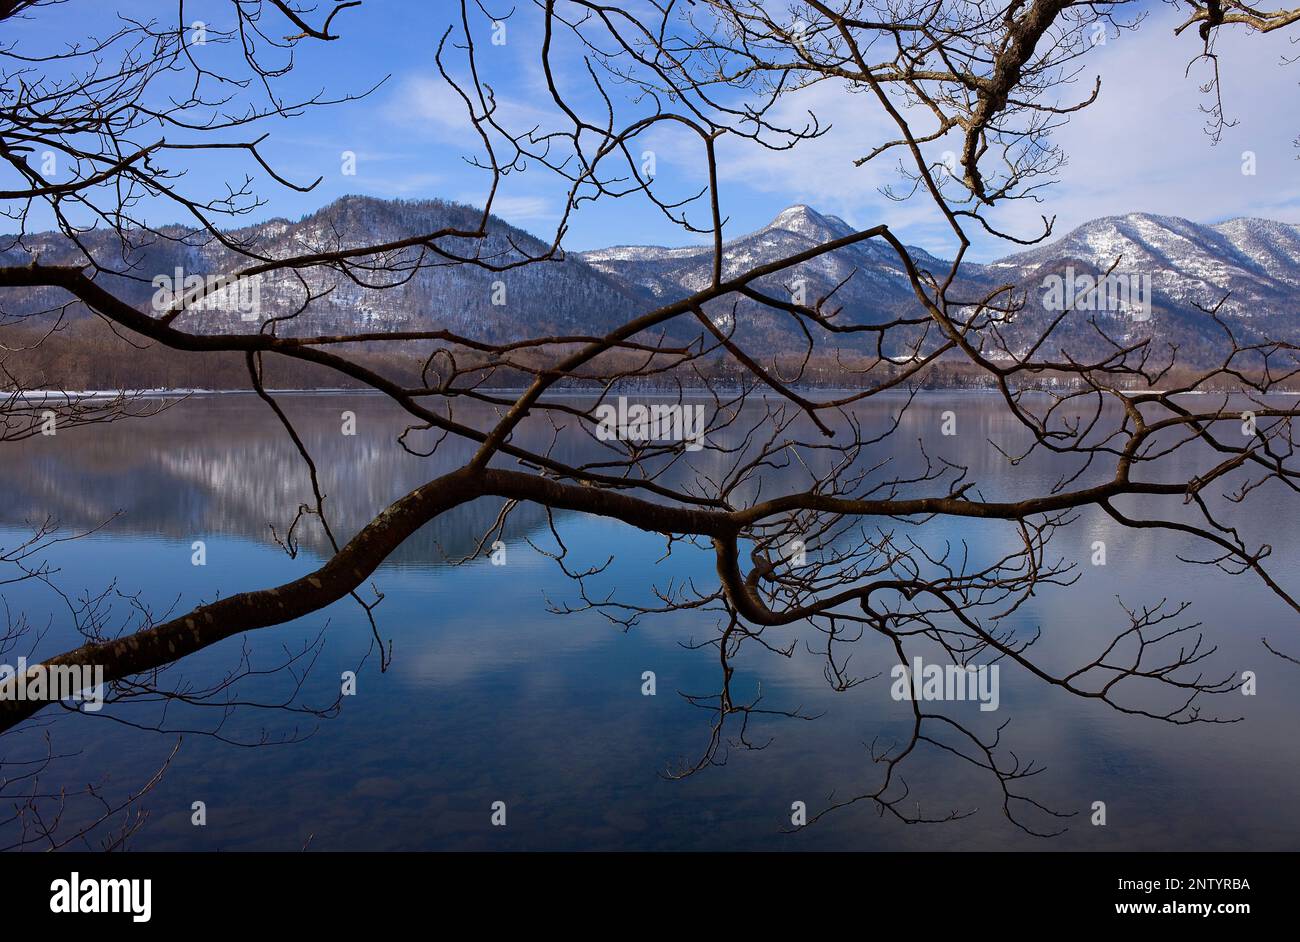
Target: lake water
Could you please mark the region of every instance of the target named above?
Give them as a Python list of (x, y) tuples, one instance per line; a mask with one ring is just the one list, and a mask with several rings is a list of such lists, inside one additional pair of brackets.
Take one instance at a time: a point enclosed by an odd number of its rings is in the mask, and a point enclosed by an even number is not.
[[(1187, 600), (1217, 651), (1206, 664), (1207, 676), (1253, 670), (1259, 694), (1209, 698), (1206, 710), (1245, 719), (1237, 724), (1174, 727), (1075, 697), (1004, 664), (1000, 710), (983, 717), (973, 703), (947, 705), (985, 734), (1009, 719), (1003, 742), (1045, 769), (1025, 791), (1056, 810), (1078, 812), (1060, 837), (1035, 839), (1010, 825), (989, 776), (934, 749), (910, 759), (903, 776), (925, 812), (977, 811), (966, 820), (910, 828), (860, 802), (796, 833), (784, 833), (795, 800), (817, 812), (828, 800), (872, 789), (881, 770), (868, 758), (869, 743), (903, 733), (910, 713), (889, 697), (891, 649), (864, 641), (853, 666), (883, 676), (839, 694), (829, 688), (803, 634), (790, 660), (751, 646), (737, 661), (738, 690), (762, 689), (765, 705), (824, 713), (813, 723), (773, 717), (750, 731), (765, 750), (728, 752), (726, 764), (677, 781), (663, 773), (701, 754), (710, 716), (676, 694), (717, 691), (717, 651), (688, 646), (716, 635), (716, 614), (682, 612), (624, 631), (598, 614), (554, 615), (547, 604), (577, 601), (573, 586), (526, 539), (553, 547), (544, 513), (521, 506), (506, 529), (507, 565), (446, 563), (470, 550), (495, 517), (497, 505), (480, 501), (427, 526), (377, 573), (379, 632), (394, 645), (391, 669), (381, 674), (365, 615), (350, 599), (296, 623), (225, 641), (173, 670), (172, 682), (209, 682), (239, 665), (246, 646), (255, 669), (322, 639), (301, 695), (309, 705), (331, 702), (343, 671), (359, 670), (358, 690), (332, 720), (272, 710), (238, 709), (221, 730), (232, 741), (297, 740), (254, 748), (190, 733), (161, 783), (143, 801), (151, 816), (131, 845), (138, 849), (232, 850), (313, 849), (1294, 849), (1300, 845), (1298, 716), (1300, 668), (1267, 654), (1259, 639), (1300, 651), (1295, 615), (1254, 581), (1175, 561), (1190, 544), (1151, 532), (1126, 531), (1090, 510), (1055, 540), (1055, 552), (1082, 563), (1078, 586), (1041, 593), (1017, 614), (1019, 629), (1044, 631), (1038, 655), (1055, 667), (1090, 659), (1125, 623), (1116, 596), (1129, 604)], [(20, 542), (29, 523), (53, 516), (69, 532), (110, 522), (91, 537), (58, 545), (47, 554), (59, 586), (74, 596), (116, 585), (104, 618), (109, 629), (130, 623), (132, 596), (160, 613), (297, 577), (320, 563), (320, 534), (307, 532), (296, 561), (273, 543), (268, 523), (282, 531), (310, 494), (301, 460), (265, 405), (250, 395), (193, 398), (156, 417), (1, 446), (0, 546)], [(434, 459), (411, 457), (393, 443), (406, 423), (384, 399), (360, 394), (314, 394), (283, 397), (319, 465), (337, 532), (346, 537), (385, 504), (465, 458), (465, 448), (448, 447)], [(986, 498), (1030, 494), (1051, 484), (1060, 470), (1043, 461), (1010, 468), (985, 443), (1016, 432), (991, 396), (934, 392), (916, 401), (892, 447), (902, 468), (915, 460), (915, 440), (970, 467)], [(683, 577), (713, 580), (711, 554), (681, 546), (663, 562), (664, 539), (584, 514), (555, 515), (575, 565), (614, 561), (594, 585), (646, 602), (649, 585)], [(143, 706), (93, 717), (47, 714), (60, 753), (57, 782), (70, 788), (106, 779), (108, 791), (134, 788), (157, 768), (176, 740), (114, 722), (108, 714), (138, 718)], [(1273, 544), (1273, 572), (1291, 589), (1300, 586), (1296, 529), (1274, 500), (1252, 500), (1231, 519), (1246, 534)], [(33, 653), (45, 655), (75, 643), (64, 602), (48, 589), (28, 583), (0, 588), (11, 611), (49, 628)], [(976, 557), (1010, 545), (1007, 525), (940, 519), (915, 535), (969, 543)], [(293, 686), (282, 671), (241, 685), (242, 698), (275, 701)], [(211, 729), (217, 711), (176, 709), (170, 719), (180, 729)], [(883, 400), (861, 411), (867, 427), (886, 421), (902, 400)], [(949, 408), (959, 415), (960, 435), (941, 441), (938, 415)], [(1097, 539), (1107, 541), (1107, 566), (1088, 565)], [(357, 413), (357, 435), (339, 434), (344, 409)], [(507, 802), (507, 827), (489, 824), (495, 801)], [(1088, 823), (1094, 801), (1106, 802), (1106, 827)], [(191, 825), (193, 802), (206, 803), (207, 826)], [(657, 696), (642, 696), (644, 671), (656, 672)], [(549, 430), (536, 422), (519, 434), (539, 443)], [(191, 564), (195, 540), (206, 544), (206, 566)]]

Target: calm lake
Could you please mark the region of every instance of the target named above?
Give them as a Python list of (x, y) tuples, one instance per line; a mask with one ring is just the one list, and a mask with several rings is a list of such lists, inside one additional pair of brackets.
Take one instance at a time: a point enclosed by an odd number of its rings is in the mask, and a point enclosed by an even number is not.
[[(785, 833), (795, 800), (816, 813), (827, 801), (874, 789), (881, 768), (870, 760), (870, 743), (904, 733), (910, 708), (890, 698), (891, 648), (865, 640), (853, 660), (857, 673), (882, 675), (839, 694), (829, 689), (811, 631), (787, 659), (752, 645), (740, 654), (735, 685), (771, 706), (824, 714), (813, 722), (773, 717), (750, 727), (762, 751), (730, 750), (725, 764), (677, 781), (664, 773), (702, 754), (711, 716), (677, 695), (718, 690), (717, 650), (690, 645), (717, 636), (716, 613), (685, 612), (646, 620), (629, 632), (596, 613), (553, 615), (548, 606), (577, 602), (576, 590), (541, 550), (555, 549), (544, 511), (520, 506), (506, 527), (506, 565), (447, 563), (472, 551), (497, 514), (498, 504), (479, 501), (425, 527), (376, 573), (378, 633), (392, 644), (392, 666), (381, 674), (369, 623), (349, 599), (314, 617), (223, 642), (169, 672), (171, 684), (211, 683), (248, 660), (256, 671), (309, 647), (315, 662), (297, 661), (305, 705), (330, 704), (346, 671), (358, 671), (357, 690), (334, 719), (270, 709), (236, 709), (215, 737), (197, 734), (222, 722), (219, 709), (175, 709), (169, 725), (190, 732), (161, 783), (143, 802), (151, 817), (131, 844), (136, 849), (232, 850), (615, 849), (1295, 849), (1300, 846), (1299, 668), (1267, 653), (1260, 637), (1293, 654), (1300, 649), (1295, 615), (1253, 579), (1177, 562), (1193, 545), (1166, 535), (1125, 530), (1090, 510), (1055, 538), (1054, 554), (1079, 562), (1079, 584), (1039, 594), (1016, 613), (1018, 630), (1042, 630), (1038, 656), (1057, 669), (1091, 659), (1126, 625), (1123, 603), (1193, 602), (1181, 623), (1198, 622), (1217, 651), (1204, 665), (1207, 676), (1255, 671), (1258, 695), (1209, 697), (1205, 712), (1244, 720), (1228, 725), (1171, 726), (1073, 696), (1007, 664), (1001, 668), (1000, 709), (984, 715), (973, 702), (944, 705), (987, 735), (1009, 720), (1002, 742), (1044, 769), (1024, 791), (1055, 810), (1079, 812), (1054, 839), (1027, 836), (1004, 818), (995, 781), (936, 749), (916, 754), (902, 773), (924, 812), (976, 811), (960, 822), (908, 827), (860, 802), (796, 833)], [(308, 527), (297, 560), (275, 545), (269, 523), (282, 534), (310, 493), (304, 465), (269, 409), (252, 395), (192, 398), (154, 417), (0, 446), (0, 545), (13, 547), (49, 516), (67, 532), (107, 525), (86, 539), (59, 544), (47, 553), (57, 586), (74, 598), (114, 587), (103, 614), (106, 631), (130, 624), (135, 603), (162, 616), (217, 597), (290, 580), (320, 564), (322, 536)], [(449, 444), (432, 459), (411, 456), (394, 443), (407, 423), (385, 399), (357, 393), (282, 396), (319, 467), (336, 531), (344, 539), (387, 503), (466, 458), (466, 449)], [(987, 499), (1046, 492), (1061, 470), (1042, 460), (1011, 468), (986, 442), (1018, 433), (993, 396), (932, 391), (915, 401), (898, 436), (872, 454), (910, 468), (919, 437), (935, 452), (967, 466)], [(612, 563), (591, 587), (646, 603), (673, 578), (715, 582), (710, 553), (682, 545), (664, 560), (664, 539), (584, 514), (556, 513), (574, 567)], [(95, 716), (55, 716), (50, 732), (62, 754), (57, 783), (71, 789), (106, 779), (109, 790), (135, 788), (157, 769), (177, 739), (114, 722), (153, 708), (140, 705)], [(1248, 538), (1273, 545), (1272, 572), (1289, 589), (1300, 589), (1300, 543), (1293, 521), (1257, 495), (1230, 519)], [(32, 653), (43, 656), (77, 643), (63, 598), (45, 586), (1, 586), (9, 610), (48, 630)], [(1010, 546), (1015, 531), (1004, 524), (938, 520), (910, 534), (969, 546), (976, 559)], [(294, 692), (294, 677), (280, 670), (242, 683), (240, 699), (276, 703)], [(864, 427), (880, 427), (903, 402), (895, 397), (862, 408)], [(958, 414), (959, 435), (939, 438), (941, 412)], [(519, 432), (539, 445), (551, 432), (539, 421)], [(491, 805), (506, 802), (508, 826), (491, 826)], [(1106, 541), (1107, 565), (1089, 564), (1096, 540)], [(343, 411), (356, 413), (356, 436), (340, 434)], [(1106, 827), (1089, 824), (1095, 801), (1106, 803)], [(190, 823), (195, 801), (207, 805), (207, 826)], [(641, 694), (645, 671), (655, 672), (657, 696)], [(206, 566), (192, 565), (194, 541), (205, 544)], [(584, 446), (560, 442), (561, 456)]]

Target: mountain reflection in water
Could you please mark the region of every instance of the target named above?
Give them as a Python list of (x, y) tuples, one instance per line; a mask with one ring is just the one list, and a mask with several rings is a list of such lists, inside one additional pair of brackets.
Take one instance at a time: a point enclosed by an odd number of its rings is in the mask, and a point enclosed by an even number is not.
[[(1300, 756), (1293, 723), (1300, 703), (1300, 668), (1268, 655), (1259, 638), (1294, 643), (1295, 616), (1256, 582), (1176, 562), (1182, 544), (1166, 535), (1124, 529), (1089, 511), (1053, 543), (1055, 552), (1083, 563), (1078, 586), (1042, 593), (1015, 615), (1023, 629), (1043, 627), (1038, 652), (1056, 666), (1090, 659), (1125, 623), (1118, 602), (1193, 601), (1189, 616), (1219, 648), (1205, 672), (1256, 671), (1259, 695), (1210, 698), (1206, 709), (1246, 718), (1233, 725), (1177, 727), (1125, 715), (1054, 689), (1010, 665), (1002, 666), (1000, 709), (982, 717), (975, 702), (949, 705), (985, 733), (1010, 718), (1003, 742), (1047, 769), (1025, 791), (1057, 810), (1078, 811), (1065, 834), (1044, 842), (1008, 824), (993, 780), (934, 751), (916, 756), (904, 773), (913, 795), (929, 812), (978, 809), (969, 819), (921, 828), (905, 827), (862, 803), (795, 834), (782, 833), (795, 800), (816, 809), (877, 783), (868, 744), (904, 734), (911, 713), (889, 697), (890, 648), (864, 640), (853, 662), (856, 673), (882, 676), (840, 694), (828, 689), (819, 657), (800, 643), (789, 660), (754, 647), (739, 658), (735, 685), (751, 695), (761, 681), (765, 705), (825, 714), (814, 722), (774, 718), (750, 733), (764, 751), (730, 751), (727, 764), (678, 782), (662, 775), (677, 762), (697, 758), (706, 743), (709, 715), (676, 695), (717, 690), (717, 652), (688, 646), (715, 633), (715, 613), (683, 612), (644, 622), (628, 633), (597, 614), (551, 615), (546, 602), (574, 601), (573, 586), (523, 538), (551, 547), (545, 511), (529, 504), (516, 508), (506, 530), (508, 565), (446, 563), (471, 551), (498, 514), (499, 501), (476, 501), (433, 522), (405, 544), (377, 574), (379, 634), (393, 643), (393, 665), (381, 674), (364, 613), (350, 600), (296, 623), (224, 642), (183, 664), (185, 676), (210, 680), (235, 665), (246, 642), (257, 663), (324, 637), (302, 697), (320, 706), (333, 700), (342, 672), (361, 667), (357, 693), (335, 719), (244, 710), (226, 728), (234, 736), (299, 734), (301, 741), (249, 749), (190, 735), (164, 780), (145, 802), (152, 818), (131, 846), (140, 849), (358, 849), (851, 849), (1284, 849), (1300, 843), (1300, 818), (1292, 814)], [(107, 527), (50, 553), (60, 586), (78, 593), (111, 583), (161, 612), (296, 577), (319, 563), (324, 547), (318, 528), (304, 524), (301, 555), (293, 561), (272, 541), (271, 524), (281, 535), (311, 491), (301, 459), (267, 407), (250, 395), (188, 400), (149, 420), (65, 432), (3, 447), (0, 544), (13, 545), (31, 524), (52, 515), (67, 530)], [(396, 497), (466, 460), (469, 448), (448, 441), (433, 459), (408, 455), (393, 442), (408, 422), (380, 397), (318, 394), (282, 397), (319, 468), (334, 531), (344, 539)], [(1018, 434), (1009, 416), (987, 395), (934, 392), (915, 401), (891, 447), (898, 474), (918, 459), (909, 450), (947, 408), (961, 408), (962, 435), (932, 442), (934, 450), (966, 465), (988, 499), (1050, 488), (1060, 470), (1041, 460), (1010, 469), (986, 441)], [(574, 565), (614, 561), (594, 585), (647, 601), (650, 584), (691, 577), (711, 585), (713, 560), (703, 549), (679, 546), (663, 561), (664, 538), (583, 514), (555, 513)], [(127, 785), (152, 773), (175, 740), (98, 719), (65, 716), (56, 722), (59, 749), (79, 752), (60, 772), (74, 785), (105, 775)], [(1268, 516), (1267, 501), (1251, 501), (1232, 520), (1244, 533), (1272, 544), (1274, 574), (1295, 587), (1299, 555), (1295, 529)], [(37, 654), (67, 646), (66, 611), (49, 591), (25, 584), (5, 591), (6, 602), (51, 628)], [(1003, 524), (936, 519), (922, 531), (928, 540), (968, 541), (976, 554), (995, 553), (1014, 537)], [(866, 435), (888, 422), (902, 400), (882, 399), (860, 409)], [(537, 448), (552, 437), (550, 425), (537, 421), (516, 433)], [(554, 451), (568, 462), (595, 445), (561, 437)], [(490, 806), (500, 799), (510, 807), (507, 828), (490, 827)], [(1087, 566), (1094, 540), (1107, 541), (1108, 566)], [(357, 413), (357, 436), (339, 433), (343, 410)], [(191, 826), (191, 804), (206, 802), (208, 826)], [(1094, 801), (1107, 804), (1107, 826), (1088, 824)], [(641, 696), (644, 671), (656, 672), (658, 696)], [(191, 566), (192, 543), (205, 542), (207, 566)], [(723, 459), (706, 451), (691, 459), (700, 471)], [(764, 495), (781, 490), (781, 471), (764, 480)], [(283, 678), (265, 679), (266, 700), (283, 687)]]

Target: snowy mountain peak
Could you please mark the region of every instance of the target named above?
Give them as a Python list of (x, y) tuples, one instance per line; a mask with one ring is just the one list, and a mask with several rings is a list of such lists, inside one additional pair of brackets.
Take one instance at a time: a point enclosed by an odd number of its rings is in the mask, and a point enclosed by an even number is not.
[(1300, 226), (1256, 217), (1237, 217), (1209, 227), (1235, 242), (1244, 242), (1252, 240), (1260, 240), (1279, 241), (1293, 243), (1300, 238)]
[(812, 238), (837, 238), (852, 233), (854, 228), (838, 216), (822, 214), (805, 204), (796, 204), (784, 210), (761, 231), (783, 230)]

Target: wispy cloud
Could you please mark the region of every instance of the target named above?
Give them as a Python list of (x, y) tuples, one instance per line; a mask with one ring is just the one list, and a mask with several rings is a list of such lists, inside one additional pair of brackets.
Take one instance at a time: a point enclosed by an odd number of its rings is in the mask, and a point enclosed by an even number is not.
[[(539, 196), (509, 195), (498, 195), (493, 202), (493, 214), (516, 226), (527, 229), (529, 223), (557, 221), (561, 214), (549, 199)], [(482, 195), (467, 195), (462, 195), (461, 200), (476, 205), (482, 205)]]
[[(1300, 171), (1294, 139), (1300, 132), (1300, 116), (1295, 107), (1300, 67), (1285, 68), (1279, 59), (1296, 51), (1285, 36), (1263, 36), (1223, 30), (1218, 40), (1226, 110), (1236, 123), (1214, 147), (1204, 133), (1202, 73), (1184, 74), (1200, 45), (1198, 36), (1173, 36), (1178, 11), (1156, 4), (1138, 32), (1113, 36), (1083, 59), (1077, 85), (1062, 90), (1067, 103), (1086, 93), (1097, 73), (1102, 77), (1101, 97), (1054, 134), (1069, 160), (1041, 201), (1003, 205), (992, 217), (1000, 227), (1024, 236), (1039, 231), (1041, 215), (1055, 216), (1057, 236), (1094, 217), (1146, 210), (1211, 222), (1238, 215), (1255, 215), (1300, 223)], [(956, 243), (937, 210), (924, 193), (902, 203), (881, 196), (884, 185), (906, 188), (893, 154), (856, 168), (854, 161), (899, 132), (870, 95), (850, 93), (828, 81), (788, 96), (769, 115), (779, 123), (803, 127), (812, 111), (830, 132), (789, 151), (772, 151), (726, 134), (717, 141), (724, 214), (731, 217), (728, 237), (754, 229), (793, 203), (807, 203), (862, 227), (885, 222), (906, 241), (950, 258)], [(291, 167), (301, 160), (304, 173), (337, 174), (337, 154), (345, 139), (359, 156), (360, 176), (336, 184), (385, 196), (442, 195), (481, 205), (487, 190), (488, 176), (464, 161), (481, 150), (463, 99), (425, 62), (408, 57), (383, 64), (398, 76), (379, 101), (341, 127), (312, 116), (301, 135), (321, 139), (285, 154)], [(496, 91), (498, 120), (515, 131), (564, 129), (539, 68), (536, 44), (521, 19), (507, 47), (482, 47), (481, 73)], [(572, 219), (568, 239), (585, 247), (647, 241), (687, 244), (699, 239), (664, 220), (655, 208), (635, 198), (599, 201)], [(670, 200), (691, 195), (705, 184), (701, 143), (679, 127), (661, 125), (633, 141), (634, 158), (646, 149), (656, 152), (658, 186)], [(524, 173), (511, 174), (495, 208), (502, 216), (525, 228), (543, 229), (558, 217), (564, 194), (563, 180), (532, 163)], [(603, 103), (589, 100), (590, 81), (580, 55), (557, 55), (555, 81), (591, 114), (603, 112)], [(976, 236), (974, 258), (990, 258), (1015, 250), (1009, 243)], [(1243, 150), (1255, 154), (1256, 174), (1241, 173)], [(638, 107), (620, 98), (624, 118)], [(708, 224), (703, 206), (691, 221)], [(929, 116), (917, 113), (918, 127), (928, 127)], [(930, 149), (938, 160), (946, 144)]]
[[(1066, 101), (1072, 91), (1082, 97), (1097, 73), (1103, 80), (1099, 100), (1073, 116), (1054, 136), (1068, 162), (1051, 185), (1041, 191), (1042, 202), (1024, 201), (1001, 206), (991, 217), (1000, 228), (1026, 237), (1042, 230), (1041, 216), (1056, 217), (1055, 236), (1099, 216), (1146, 211), (1210, 222), (1244, 214), (1300, 222), (1300, 166), (1294, 141), (1300, 130), (1300, 115), (1285, 104), (1296, 101), (1300, 67), (1286, 68), (1280, 59), (1295, 52), (1287, 37), (1224, 32), (1218, 41), (1226, 114), (1234, 122), (1216, 147), (1204, 131), (1208, 98), (1201, 90), (1205, 75), (1186, 68), (1199, 49), (1199, 38), (1189, 33), (1175, 38), (1176, 10), (1155, 8), (1138, 31), (1111, 37), (1087, 56), (1078, 84), (1062, 89)], [(863, 227), (886, 222), (908, 241), (948, 257), (956, 247), (951, 233), (925, 193), (901, 203), (881, 196), (882, 186), (906, 191), (895, 156), (886, 155), (858, 168), (853, 161), (899, 132), (872, 98), (826, 82), (786, 97), (768, 116), (779, 123), (802, 127), (811, 111), (830, 131), (789, 151), (771, 151), (725, 135), (719, 141), (719, 175), (732, 204), (762, 201), (766, 216), (791, 203), (805, 202)], [(701, 161), (699, 144), (683, 133), (658, 137), (662, 167)], [(1015, 246), (975, 233), (975, 257), (991, 257), (1015, 250)], [(1245, 151), (1254, 155), (1255, 174), (1242, 174)], [(926, 153), (936, 161), (951, 143), (937, 143)], [(915, 112), (918, 130), (928, 127), (928, 112)]]
[[(1281, 56), (1295, 51), (1285, 37), (1222, 31), (1218, 43), (1226, 116), (1237, 124), (1226, 129), (1216, 146), (1206, 134), (1203, 107), (1212, 103), (1199, 89), (1207, 75), (1195, 67), (1185, 78), (1185, 71), (1198, 50), (1200, 40), (1190, 32), (1174, 37), (1175, 11), (1155, 9), (1138, 33), (1110, 39), (1092, 62), (1102, 75), (1102, 94), (1096, 104), (1078, 114), (1056, 136), (1070, 159), (1058, 184), (1049, 189), (1043, 204), (1013, 207), (1002, 217), (1025, 225), (1041, 213), (1058, 216), (1058, 234), (1094, 217), (1143, 211), (1187, 217), (1204, 223), (1235, 216), (1256, 215), (1291, 222), (1300, 221), (1300, 165), (1293, 142), (1300, 129), (1300, 114), (1285, 105), (1296, 101), (1300, 70), (1280, 65)], [(1255, 174), (1243, 174), (1243, 153), (1254, 154)]]

